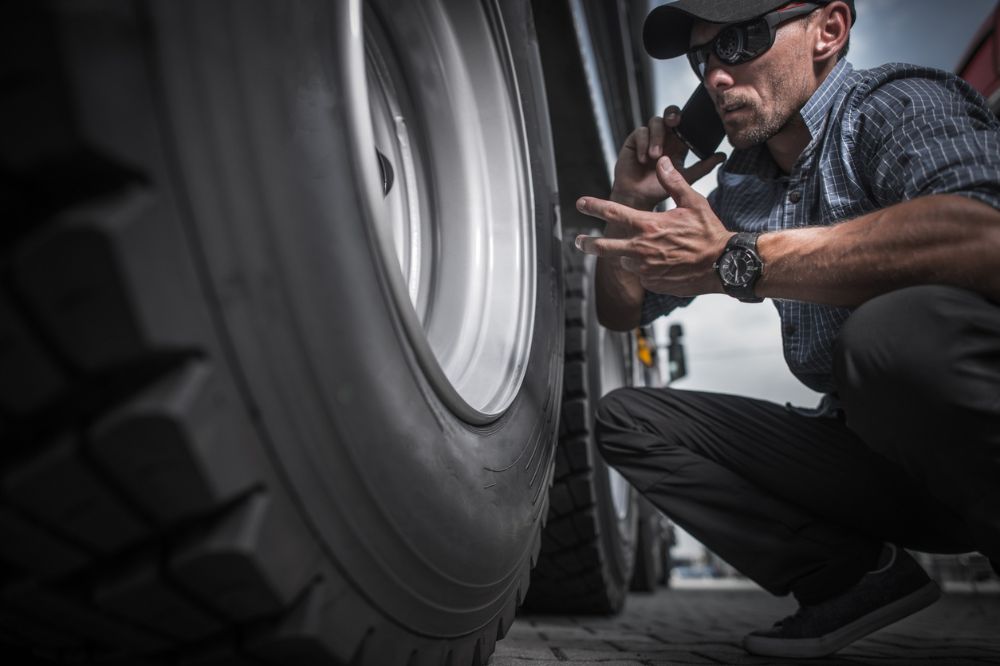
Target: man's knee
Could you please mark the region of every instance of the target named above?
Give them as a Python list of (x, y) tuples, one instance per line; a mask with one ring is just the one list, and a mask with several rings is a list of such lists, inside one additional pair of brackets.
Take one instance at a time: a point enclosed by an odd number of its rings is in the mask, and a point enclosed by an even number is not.
[(995, 387), (1000, 381), (1000, 308), (972, 292), (949, 287), (929, 286), (901, 290), (873, 299), (856, 310), (841, 329), (834, 361), (834, 374), (849, 426), (874, 448), (899, 463), (918, 452), (905, 442), (920, 439), (956, 438), (959, 427), (966, 428), (968, 414), (975, 413), (980, 421), (989, 412), (996, 418)]
[(956, 361), (966, 348), (959, 342), (978, 332), (970, 330), (967, 314), (971, 309), (997, 309), (981, 297), (969, 291), (945, 286), (921, 286), (904, 289), (877, 297), (865, 303), (854, 312), (841, 329), (834, 354), (834, 375), (842, 397), (857, 391), (881, 387), (933, 393), (948, 384), (943, 379), (956, 371)]
[(632, 422), (632, 417), (628, 408), (634, 398), (637, 389), (629, 387), (621, 387), (613, 390), (599, 399), (596, 414), (596, 418), (599, 428), (601, 424), (627, 426)]
[(650, 402), (655, 399), (648, 393), (650, 389), (624, 387), (613, 390), (601, 398), (596, 409), (595, 426), (595, 437), (599, 450), (606, 461), (611, 465), (647, 452), (650, 438)]
[(621, 440), (620, 434), (635, 431), (638, 427), (630, 407), (634, 402), (638, 390), (630, 387), (624, 387), (613, 390), (599, 399), (595, 417), (595, 439), (602, 454), (607, 459), (619, 445), (611, 446), (609, 443), (611, 439)]

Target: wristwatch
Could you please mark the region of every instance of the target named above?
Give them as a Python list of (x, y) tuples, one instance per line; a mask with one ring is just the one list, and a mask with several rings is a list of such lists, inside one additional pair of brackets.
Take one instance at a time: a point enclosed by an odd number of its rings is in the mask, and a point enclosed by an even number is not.
[(713, 266), (719, 277), (725, 292), (743, 302), (750, 303), (762, 302), (763, 298), (757, 297), (754, 292), (754, 288), (763, 271), (764, 265), (757, 251), (757, 240), (760, 234), (756, 233), (741, 232), (732, 236), (721, 255)]

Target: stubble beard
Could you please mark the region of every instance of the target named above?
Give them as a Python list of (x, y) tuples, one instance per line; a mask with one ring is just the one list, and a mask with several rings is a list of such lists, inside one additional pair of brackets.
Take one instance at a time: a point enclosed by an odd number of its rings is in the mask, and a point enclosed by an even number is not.
[[(734, 104), (741, 104), (749, 110), (748, 118), (739, 122), (739, 126), (726, 126), (726, 136), (735, 149), (747, 149), (764, 143), (776, 135), (786, 127), (798, 111), (794, 108), (786, 109), (775, 106), (769, 110), (762, 109), (759, 100), (751, 100), (735, 96), (720, 100), (722, 107)], [(782, 98), (786, 99), (793, 88), (793, 82), (789, 76), (774, 75), (769, 82), (771, 92), (783, 91)]]
[(751, 112), (751, 117), (745, 126), (727, 130), (727, 137), (735, 149), (745, 149), (763, 144), (778, 133), (787, 124), (787, 120), (775, 114), (763, 115), (759, 109), (753, 108)]

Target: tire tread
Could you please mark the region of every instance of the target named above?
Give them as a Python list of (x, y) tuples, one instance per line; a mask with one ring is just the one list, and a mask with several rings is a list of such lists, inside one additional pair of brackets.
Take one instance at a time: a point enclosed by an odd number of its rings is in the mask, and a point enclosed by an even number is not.
[(559, 442), (556, 451), (556, 474), (550, 496), (548, 519), (543, 536), (539, 563), (532, 576), (531, 589), (525, 603), (529, 610), (546, 612), (610, 613), (620, 608), (625, 596), (608, 577), (606, 557), (601, 544), (593, 475), (601, 468), (596, 459), (592, 422), (594, 405), (588, 378), (587, 341), (589, 282), (592, 277), (579, 253), (569, 248), (565, 262), (567, 269), (565, 276), (566, 306), (564, 388)]

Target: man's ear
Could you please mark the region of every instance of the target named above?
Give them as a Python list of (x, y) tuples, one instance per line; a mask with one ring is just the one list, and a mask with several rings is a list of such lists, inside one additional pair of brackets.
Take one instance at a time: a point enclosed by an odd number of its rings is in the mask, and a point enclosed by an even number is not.
[(821, 8), (816, 27), (818, 34), (814, 47), (813, 59), (817, 65), (825, 63), (837, 56), (847, 43), (851, 26), (851, 14), (849, 6), (844, 2), (836, 1), (828, 4)]

